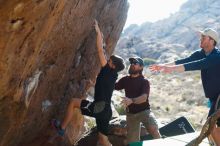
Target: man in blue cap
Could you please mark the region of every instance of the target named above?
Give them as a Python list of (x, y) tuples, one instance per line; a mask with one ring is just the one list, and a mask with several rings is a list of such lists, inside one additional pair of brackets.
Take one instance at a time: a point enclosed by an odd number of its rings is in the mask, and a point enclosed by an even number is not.
[(115, 88), (116, 90), (120, 90), (124, 89), (125, 91), (125, 96), (122, 102), (125, 105), (126, 109), (127, 132), (127, 140), (126, 144), (137, 141), (140, 141), (140, 124), (143, 123), (143, 124), (149, 133), (155, 138), (160, 138), (160, 134), (158, 128), (157, 122), (153, 113), (150, 108), (149, 99), (150, 86), (149, 82), (142, 74), (143, 69), (144, 65), (142, 58), (138, 57), (131, 57), (133, 58), (129, 58), (130, 65), (128, 71), (129, 75), (123, 77), (115, 84)]

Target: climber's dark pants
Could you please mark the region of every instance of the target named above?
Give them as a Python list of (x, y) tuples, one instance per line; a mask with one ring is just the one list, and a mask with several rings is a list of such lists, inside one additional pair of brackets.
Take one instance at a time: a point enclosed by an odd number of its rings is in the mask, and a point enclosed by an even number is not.
[(100, 132), (105, 135), (107, 135), (109, 130), (109, 122), (112, 116), (111, 104), (104, 101), (99, 101), (91, 102), (86, 100), (82, 100), (81, 105), (81, 111), (83, 115), (88, 115), (86, 116), (94, 117), (96, 120), (97, 128), (98, 132)]

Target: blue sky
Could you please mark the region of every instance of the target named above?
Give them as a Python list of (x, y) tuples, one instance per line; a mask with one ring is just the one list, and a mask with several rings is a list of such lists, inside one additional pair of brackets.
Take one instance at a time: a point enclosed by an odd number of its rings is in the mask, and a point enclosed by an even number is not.
[(125, 25), (125, 27), (129, 26), (131, 24), (139, 24), (139, 25), (146, 21), (153, 22), (157, 21), (158, 20), (166, 18), (170, 16), (170, 14), (177, 12), (182, 4), (186, 2), (188, 0), (128, 0), (129, 4), (130, 2), (130, 7), (128, 13), (127, 21)]

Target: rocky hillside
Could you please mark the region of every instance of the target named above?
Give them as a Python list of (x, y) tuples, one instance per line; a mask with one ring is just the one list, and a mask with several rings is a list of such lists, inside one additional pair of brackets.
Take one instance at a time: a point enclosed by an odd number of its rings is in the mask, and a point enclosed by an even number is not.
[(142, 57), (147, 57), (151, 58), (158, 59), (158, 61), (169, 61), (177, 58), (182, 57), (194, 50), (198, 49), (199, 40), (198, 35), (198, 30), (201, 30), (207, 27), (212, 27), (216, 29), (220, 34), (220, 1), (212, 0), (188, 0), (180, 9), (177, 13), (171, 15), (169, 18), (155, 22), (155, 23), (146, 22), (139, 26), (137, 25), (132, 25), (125, 29), (117, 45), (116, 54), (119, 54), (125, 57), (136, 54)]
[[(107, 55), (111, 54), (121, 33), (126, 20), (128, 7), (127, 0), (97, 0), (93, 1), (89, 0), (67, 0), (12, 0), (8, 1), (0, 0), (0, 97), (0, 146), (13, 146), (50, 145), (47, 143), (50, 130), (49, 121), (55, 117), (61, 119), (64, 115), (65, 109), (71, 97), (81, 98), (85, 95), (88, 88), (95, 79), (100, 67), (96, 47), (96, 35), (93, 26), (94, 18), (96, 18), (105, 37)], [(75, 111), (75, 119), (71, 124), (74, 130), (71, 136), (72, 144), (82, 135), (83, 119), (79, 111)]]
[[(212, 0), (188, 0), (177, 13), (173, 14), (168, 18), (154, 23), (146, 22), (139, 26), (137, 25), (132, 25), (125, 29), (121, 36), (116, 48), (115, 53), (127, 58), (134, 55), (138, 55), (144, 58), (154, 59), (158, 62), (168, 62), (178, 58), (181, 58), (188, 55), (193, 51), (199, 48), (199, 35), (198, 31), (208, 27), (213, 27), (220, 33), (220, 1)], [(196, 130), (199, 130), (206, 119), (208, 110), (207, 105), (207, 99), (205, 98), (201, 83), (199, 72), (190, 72), (178, 74), (173, 74), (169, 75), (161, 74), (152, 75), (149, 70), (145, 70), (145, 76), (150, 80), (151, 84), (150, 102), (152, 106), (151, 106), (158, 119), (166, 119), (171, 120), (181, 116), (186, 116), (191, 122), (195, 126)]]

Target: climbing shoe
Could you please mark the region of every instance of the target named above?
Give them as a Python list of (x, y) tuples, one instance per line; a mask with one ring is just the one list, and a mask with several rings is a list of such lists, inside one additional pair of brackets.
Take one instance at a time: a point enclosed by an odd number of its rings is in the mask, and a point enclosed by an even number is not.
[(65, 130), (61, 128), (61, 122), (60, 121), (56, 119), (52, 119), (51, 122), (52, 128), (53, 126), (54, 130), (55, 128), (59, 136), (64, 136), (65, 132)]

